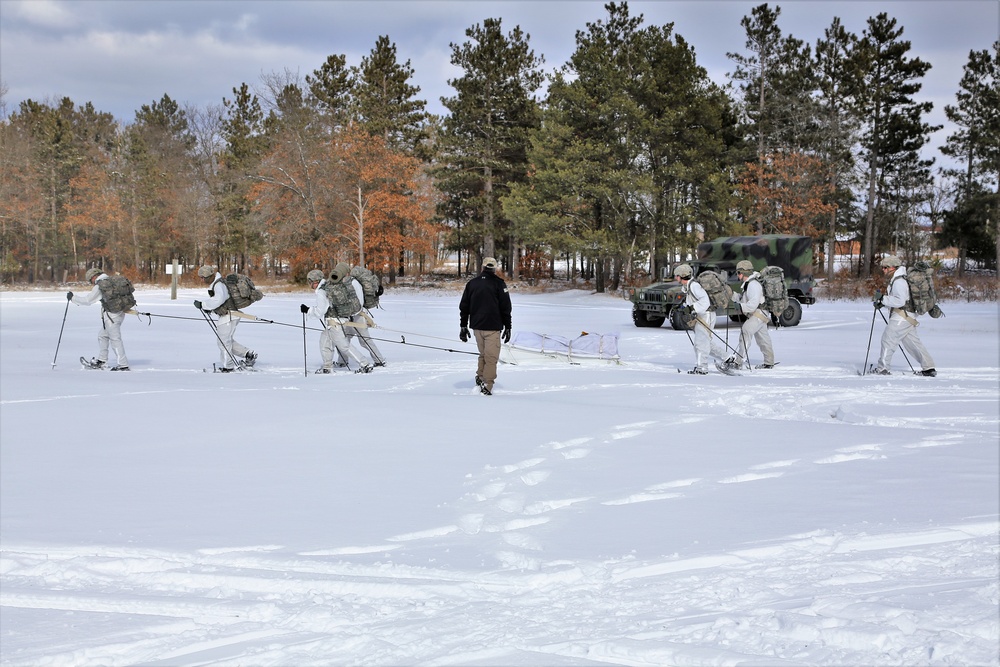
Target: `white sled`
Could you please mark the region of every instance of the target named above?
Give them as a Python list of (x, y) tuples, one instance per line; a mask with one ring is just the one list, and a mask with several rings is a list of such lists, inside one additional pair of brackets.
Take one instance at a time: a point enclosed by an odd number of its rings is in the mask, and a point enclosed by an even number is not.
[(572, 339), (561, 336), (528, 332), (515, 332), (511, 342), (502, 346), (500, 360), (504, 363), (515, 364), (537, 361), (560, 361), (573, 364), (590, 363), (621, 363), (618, 351), (618, 333), (602, 334), (583, 332), (577, 337)]

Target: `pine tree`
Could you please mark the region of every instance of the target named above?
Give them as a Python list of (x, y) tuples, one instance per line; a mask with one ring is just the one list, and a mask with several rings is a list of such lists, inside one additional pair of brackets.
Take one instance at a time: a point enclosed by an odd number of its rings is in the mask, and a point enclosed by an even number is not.
[(932, 109), (932, 102), (915, 102), (913, 96), (923, 87), (919, 80), (932, 66), (918, 58), (907, 58), (911, 43), (900, 39), (904, 29), (882, 12), (877, 17), (868, 19), (867, 26), (855, 54), (854, 63), (859, 73), (859, 87), (854, 99), (856, 111), (862, 123), (862, 156), (867, 177), (866, 214), (861, 259), (861, 272), (864, 277), (870, 275), (879, 238), (878, 227), (886, 231), (900, 212), (905, 212), (920, 195), (920, 187), (928, 185), (930, 162), (919, 159), (919, 152), (934, 128), (923, 122), (922, 117)]
[(957, 94), (957, 104), (945, 106), (945, 115), (958, 129), (947, 138), (943, 153), (958, 160), (964, 169), (948, 173), (958, 182), (955, 193), (956, 207), (946, 214), (941, 236), (944, 241), (955, 245), (959, 250), (959, 276), (964, 273), (967, 253), (980, 260), (990, 259), (1000, 268), (1000, 40), (993, 44), (992, 50), (970, 51)]
[(534, 96), (544, 79), (539, 68), (544, 61), (529, 47), (530, 36), (517, 27), (505, 34), (500, 19), (487, 19), (465, 31), (469, 41), (462, 44), (451, 43), (451, 63), (462, 69), (462, 75), (447, 82), (457, 91), (455, 96), (441, 99), (451, 113), (446, 119), (441, 140), (441, 168), (436, 172), (440, 188), (451, 198), (461, 196), (467, 220), (465, 244), (485, 255), (496, 256), (496, 240), (509, 232), (498, 201), (513, 183), (523, 182), (527, 175), (527, 155), (529, 131), (539, 125), (538, 106)]

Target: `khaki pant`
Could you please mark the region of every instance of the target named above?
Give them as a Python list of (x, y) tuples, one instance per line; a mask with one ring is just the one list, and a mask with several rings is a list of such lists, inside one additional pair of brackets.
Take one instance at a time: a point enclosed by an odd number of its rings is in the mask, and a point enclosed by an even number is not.
[(477, 371), (477, 375), (488, 390), (492, 391), (497, 374), (497, 366), (501, 349), (501, 331), (473, 330), (479, 352)]

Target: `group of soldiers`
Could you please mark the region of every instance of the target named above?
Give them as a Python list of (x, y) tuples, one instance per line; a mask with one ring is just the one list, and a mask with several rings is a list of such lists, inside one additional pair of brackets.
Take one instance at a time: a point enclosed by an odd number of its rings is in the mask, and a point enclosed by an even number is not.
[[(365, 291), (360, 282), (353, 278), (351, 265), (339, 262), (327, 279), (318, 268), (307, 273), (307, 281), (315, 293), (314, 305), (300, 304), (302, 315), (310, 314), (321, 322), (323, 328), (320, 337), (320, 349), (323, 362), (317, 373), (328, 374), (335, 368), (350, 368), (353, 360), (355, 373), (370, 373), (374, 368), (386, 366), (386, 360), (367, 330), (375, 324), (363, 305), (366, 301)], [(214, 331), (220, 353), (219, 372), (228, 373), (243, 368), (252, 368), (258, 357), (257, 353), (236, 340), (235, 336), (242, 314), (236, 307), (229, 286), (214, 266), (205, 265), (199, 268), (197, 274), (208, 288), (208, 299), (194, 301), (193, 305), (200, 311)], [(111, 303), (100, 283), (112, 280), (101, 269), (93, 268), (86, 271), (85, 278), (93, 287), (85, 296), (67, 292), (68, 300), (81, 306), (102, 302), (101, 327), (98, 336), (99, 349), (97, 357), (89, 361), (81, 359), (86, 367), (103, 370), (108, 364), (109, 352), (113, 350), (118, 360), (112, 371), (130, 371), (121, 335), (121, 326), (129, 310)], [(351, 346), (351, 340), (357, 340), (365, 355)], [(214, 313), (218, 318), (212, 319), (208, 313)]]
[[(692, 266), (683, 263), (674, 269), (673, 275), (682, 284), (685, 295), (684, 305), (691, 310), (694, 321), (693, 344), (697, 361), (690, 374), (707, 375), (709, 358), (715, 358), (717, 370), (730, 375), (743, 367), (752, 340), (756, 342), (763, 356), (763, 363), (754, 367), (758, 369), (772, 369), (775, 365), (774, 351), (767, 325), (777, 313), (769, 313), (764, 308), (764, 295), (759, 273), (755, 272), (751, 261), (743, 260), (736, 264), (737, 275), (742, 282), (742, 293), (733, 293), (732, 300), (738, 305), (745, 320), (742, 326), (738, 349), (731, 356), (720, 346), (717, 335), (713, 338), (717, 314), (706, 291), (693, 277)], [(879, 357), (871, 372), (877, 375), (890, 375), (891, 360), (897, 347), (909, 353), (921, 367), (915, 374), (930, 377), (937, 376), (935, 363), (917, 334), (917, 314), (906, 309), (911, 302), (906, 268), (897, 256), (889, 255), (881, 260), (880, 266), (888, 282), (888, 288), (884, 295), (877, 295), (873, 304), (876, 309), (887, 307), (891, 310), (882, 336)]]

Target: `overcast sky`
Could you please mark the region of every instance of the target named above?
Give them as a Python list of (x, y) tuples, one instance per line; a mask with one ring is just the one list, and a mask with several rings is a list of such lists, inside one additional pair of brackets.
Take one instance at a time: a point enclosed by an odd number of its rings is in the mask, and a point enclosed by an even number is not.
[[(67, 96), (77, 105), (90, 101), (98, 111), (110, 112), (120, 120), (131, 122), (138, 108), (168, 95), (177, 102), (202, 107), (219, 103), (243, 83), (259, 87), (262, 75), (290, 70), (303, 77), (319, 68), (330, 54), (345, 54), (349, 65), (358, 65), (383, 34), (396, 44), (399, 62), (409, 61), (415, 72), (413, 80), (432, 113), (443, 113), (440, 97), (454, 95), (447, 81), (460, 73), (450, 65), (450, 43), (466, 42), (465, 30), (487, 18), (501, 18), (505, 32), (517, 26), (530, 35), (530, 43), (548, 72), (564, 64), (575, 49), (575, 33), (608, 16), (603, 2), (564, 0), (504, 1), (354, 0), (113, 0), (0, 0), (0, 81), (6, 90), (4, 117), (26, 99), (50, 103)], [(970, 50), (988, 49), (1000, 36), (1000, 2), (996, 0), (932, 0), (862, 1), (788, 0), (768, 3), (781, 8), (779, 25), (784, 33), (814, 44), (836, 16), (847, 29), (861, 36), (867, 19), (884, 11), (904, 28), (903, 38), (912, 42), (911, 55), (932, 63), (920, 97), (934, 102), (931, 124), (944, 124), (943, 105), (954, 103), (957, 86)], [(694, 46), (698, 61), (716, 82), (724, 84), (733, 68), (726, 52), (745, 52), (745, 35), (739, 21), (761, 2), (699, 0), (629, 1), (630, 14), (644, 16), (646, 25), (674, 23), (674, 30)], [(938, 146), (947, 134), (943, 130), (931, 142)]]

